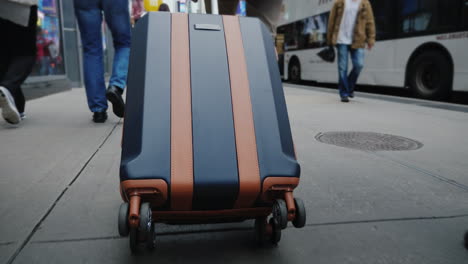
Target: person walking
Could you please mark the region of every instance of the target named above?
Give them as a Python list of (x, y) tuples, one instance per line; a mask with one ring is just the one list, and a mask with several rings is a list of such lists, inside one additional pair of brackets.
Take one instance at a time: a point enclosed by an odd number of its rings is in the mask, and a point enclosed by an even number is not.
[(203, 0), (188, 0), (187, 2), (186, 0), (187, 12), (188, 13), (193, 13), (206, 14), (206, 10), (205, 1)]
[(0, 1), (0, 31), (3, 37), (0, 43), (0, 106), (4, 120), (11, 124), (18, 124), (24, 118), (25, 104), (25, 98), (22, 91), (21, 86), (32, 70), (35, 64), (36, 54), (36, 35), (37, 13), (37, 0), (8, 0), (4, 1)]
[(50, 69), (51, 55), (49, 51), (49, 46), (51, 45), (52, 41), (46, 37), (46, 32), (38, 26), (38, 31), (36, 38), (37, 56), (37, 60), (39, 63), (40, 67), (39, 74), (42, 76), (51, 74)]
[[(367, 47), (370, 51), (375, 43), (375, 23), (371, 3), (367, 0), (336, 0), (331, 11), (328, 25), (327, 38), (328, 45), (337, 47), (338, 56), (339, 93), (342, 102), (349, 102), (349, 98), (354, 98), (354, 90), (359, 76), (364, 66), (364, 51), (367, 43)], [(353, 66), (353, 68), (348, 76), (348, 59), (350, 55)]]
[(134, 26), (137, 21), (146, 13), (144, 6), (143, 0), (131, 0), (131, 8), (130, 6), (131, 14), (131, 25)]
[[(129, 4), (128, 0), (74, 0), (75, 14), (78, 22), (83, 49), (85, 86), (89, 109), (93, 112), (93, 121), (97, 123), (104, 123), (107, 119), (108, 100), (112, 103), (114, 114), (119, 117), (124, 117), (124, 103), (122, 95), (126, 85), (128, 70), (130, 47), (131, 30), (129, 8)], [(101, 27), (103, 16), (112, 33), (115, 54), (113, 64), (112, 74), (109, 82), (109, 86), (106, 91), (104, 76), (103, 51)]]
[(166, 3), (163, 3), (159, 6), (158, 11), (161, 12), (170, 12), (170, 8), (169, 7)]

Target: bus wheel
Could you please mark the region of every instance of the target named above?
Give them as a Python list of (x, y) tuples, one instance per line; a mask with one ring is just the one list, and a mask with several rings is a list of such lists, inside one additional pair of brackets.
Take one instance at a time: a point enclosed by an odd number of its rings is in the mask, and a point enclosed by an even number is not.
[(416, 57), (411, 64), (409, 70), (408, 74), (409, 85), (414, 95), (420, 98), (427, 99), (447, 99), (451, 90), (452, 78), (451, 63), (442, 53), (434, 50), (424, 52)]
[(296, 60), (293, 60), (289, 65), (289, 71), (288, 73), (289, 77), (289, 81), (291, 81), (293, 83), (300, 83), (301, 79), (301, 71), (299, 62), (296, 58)]

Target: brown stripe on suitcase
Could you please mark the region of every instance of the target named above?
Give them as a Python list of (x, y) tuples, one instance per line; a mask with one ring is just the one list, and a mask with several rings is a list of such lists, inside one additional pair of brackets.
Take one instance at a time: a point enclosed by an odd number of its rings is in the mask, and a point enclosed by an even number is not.
[(184, 14), (172, 14), (171, 35), (171, 137), (171, 206), (172, 210), (192, 210), (193, 188), (193, 155), (192, 132), (191, 88), (190, 73), (189, 44), (188, 15)]
[(239, 181), (239, 192), (237, 200), (235, 204), (235, 208), (245, 208), (252, 207), (260, 193), (260, 174), (259, 170), (255, 132), (247, 69), (239, 21), (238, 17), (232, 16), (223, 16), (224, 27), (229, 69), (234, 123), (238, 165)]

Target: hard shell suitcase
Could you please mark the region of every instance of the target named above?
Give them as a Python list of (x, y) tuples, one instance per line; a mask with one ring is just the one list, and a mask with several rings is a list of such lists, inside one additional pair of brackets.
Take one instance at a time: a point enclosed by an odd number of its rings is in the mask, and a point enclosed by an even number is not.
[(293, 191), (299, 184), (300, 167), (296, 159), (284, 95), (271, 34), (259, 19), (253, 18), (214, 15), (155, 13), (150, 12), (138, 22), (133, 32), (128, 81), (127, 98), (123, 137), (120, 173), (120, 187), (123, 203), (119, 212), (119, 231), (122, 236), (130, 235), (130, 245), (133, 252), (143, 242), (150, 248), (154, 247), (154, 223), (207, 223), (230, 222), (255, 219), (255, 230), (260, 243), (268, 239), (276, 245), (283, 230), (291, 220), (296, 228), (305, 226), (305, 209), (301, 200), (293, 197)]

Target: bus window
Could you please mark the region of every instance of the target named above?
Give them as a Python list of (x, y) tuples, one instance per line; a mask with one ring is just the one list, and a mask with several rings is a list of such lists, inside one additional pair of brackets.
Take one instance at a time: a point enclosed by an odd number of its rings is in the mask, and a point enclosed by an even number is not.
[(311, 48), (317, 48), (321, 47), (326, 46), (327, 39), (327, 31), (329, 15), (330, 13), (328, 12), (326, 13), (314, 16), (310, 18), (309, 19), (309, 26), (310, 24), (309, 30), (310, 34), (308, 39), (309, 45), (307, 45)]
[(305, 20), (301, 20), (295, 23), (297, 32), (296, 31), (298, 43), (298, 49), (306, 49), (308, 41), (307, 42), (308, 36), (308, 35), (309, 34), (305, 33), (305, 29), (307, 21), (307, 19), (303, 19)]
[(284, 44), (284, 51), (288, 51), (297, 49), (298, 45), (298, 41), (296, 32), (296, 28), (295, 24), (297, 23), (292, 23), (281, 27), (281, 32), (283, 32), (285, 33)]
[(278, 27), (277, 30), (275, 38), (275, 44), (277, 51), (278, 55), (280, 55), (284, 53), (285, 35), (284, 27)]
[(326, 13), (309, 17), (302, 20), (298, 21), (296, 26), (299, 33), (299, 48), (302, 49), (318, 48), (321, 47), (326, 46), (326, 38), (327, 28), (328, 22), (329, 12)]
[(398, 12), (399, 18), (399, 32), (404, 35), (413, 34), (421, 35), (422, 34), (426, 34), (437, 33), (455, 29), (457, 24), (458, 11), (459, 1), (435, 0), (399, 0)]
[(395, 10), (396, 2), (393, 0), (372, 0), (371, 2), (375, 18), (376, 26), (376, 40), (382, 40), (391, 39), (395, 37), (395, 31), (396, 27), (395, 22)]
[(281, 26), (277, 28), (277, 34), (284, 38), (283, 42), (284, 44), (284, 51), (288, 51), (304, 49), (317, 48), (323, 47), (327, 45), (327, 28), (329, 16), (330, 12), (325, 13), (309, 17), (303, 19), (292, 23)]

